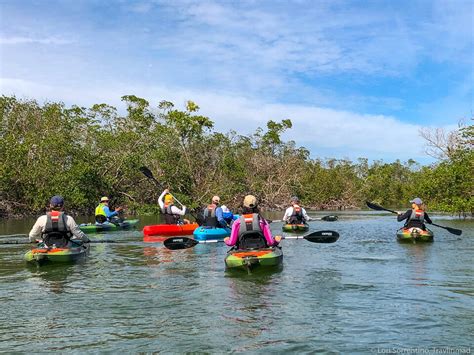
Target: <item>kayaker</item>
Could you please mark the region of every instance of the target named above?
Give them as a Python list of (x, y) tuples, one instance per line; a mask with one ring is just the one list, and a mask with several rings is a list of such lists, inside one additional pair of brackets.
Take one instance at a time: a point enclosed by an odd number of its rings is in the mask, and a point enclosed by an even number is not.
[(204, 219), (203, 226), (218, 228), (231, 228), (226, 221), (223, 216), (223, 209), (219, 206), (220, 200), (220, 196), (213, 196), (211, 200), (211, 204), (206, 207), (203, 211), (203, 215)]
[(109, 200), (107, 196), (105, 196), (100, 199), (99, 205), (95, 208), (95, 219), (97, 224), (123, 222), (118, 217), (119, 213), (122, 209), (122, 207), (118, 207), (112, 212), (109, 207)]
[(81, 231), (73, 218), (63, 212), (64, 200), (61, 196), (53, 196), (50, 201), (49, 212), (45, 215), (39, 217), (32, 228), (29, 234), (29, 239), (32, 243), (41, 239), (47, 247), (51, 247), (54, 245), (60, 249), (69, 245), (71, 239), (75, 240), (76, 239), (85, 242), (89, 241), (88, 237)]
[(300, 201), (297, 196), (293, 196), (290, 200), (291, 206), (287, 208), (284, 215), (282, 219), (285, 223), (290, 224), (303, 224), (310, 220), (310, 217), (307, 215), (306, 210), (299, 205)]
[(273, 238), (268, 222), (264, 218), (260, 216), (256, 197), (252, 195), (246, 195), (243, 202), (242, 214), (239, 219), (235, 220), (233, 224), (230, 237), (223, 238), (227, 246), (236, 246), (242, 249), (247, 248), (243, 244), (246, 235), (252, 235), (252, 237), (257, 234), (261, 237), (258, 239), (252, 238), (253, 247), (260, 248), (275, 246), (281, 241), (281, 236), (277, 236)]
[(397, 220), (398, 222), (402, 221), (406, 219), (407, 220), (403, 228), (407, 229), (412, 228), (419, 228), (426, 231), (426, 227), (424, 221), (430, 224), (433, 222), (425, 211), (425, 208), (421, 199), (417, 197), (409, 202), (412, 203), (412, 208), (408, 210), (404, 213), (400, 212), (397, 212)]
[(188, 224), (191, 222), (187, 219), (180, 217), (186, 215), (186, 206), (183, 205), (181, 209), (174, 205), (174, 200), (173, 196), (169, 193), (169, 189), (165, 189), (160, 196), (158, 200), (159, 205), (161, 210), (164, 215), (166, 224)]
[(233, 222), (234, 216), (233, 214), (227, 206), (223, 205), (221, 206), (223, 213), (223, 217), (227, 224), (229, 224), (229, 225)]

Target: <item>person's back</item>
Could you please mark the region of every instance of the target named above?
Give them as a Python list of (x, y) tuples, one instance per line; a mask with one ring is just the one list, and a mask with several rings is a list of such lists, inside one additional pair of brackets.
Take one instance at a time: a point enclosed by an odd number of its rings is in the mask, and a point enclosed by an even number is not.
[(219, 196), (214, 196), (211, 200), (211, 204), (206, 207), (203, 211), (203, 219), (204, 217), (203, 226), (215, 228), (226, 228), (229, 226), (223, 216), (223, 209), (219, 206), (220, 200)]
[(269, 246), (267, 242), (263, 233), (263, 229), (260, 223), (260, 218), (258, 213), (251, 213), (247, 214), (243, 214), (239, 219), (240, 227), (237, 239), (236, 247), (239, 249), (257, 249), (266, 248)]
[(81, 231), (72, 217), (67, 215), (62, 211), (64, 200), (61, 196), (54, 196), (50, 202), (50, 211), (44, 215), (39, 217), (32, 228), (29, 234), (29, 238), (31, 242), (42, 240), (46, 246), (51, 247), (63, 248), (69, 246), (71, 238), (75, 238), (85, 242), (89, 241), (86, 235)]
[(234, 246), (239, 249), (250, 248), (263, 248), (277, 245), (281, 239), (280, 235), (273, 238), (270, 227), (267, 221), (259, 215), (259, 211), (256, 198), (252, 195), (248, 195), (244, 198), (243, 207), (243, 215), (233, 223), (230, 237), (225, 238), (224, 241), (228, 246)]
[(426, 227), (424, 223), (425, 219), (429, 223), (433, 223), (428, 215), (424, 210), (423, 203), (420, 198), (416, 198), (410, 202), (412, 203), (412, 208), (408, 210), (404, 214), (398, 212), (397, 221), (401, 221), (406, 220), (405, 226), (403, 227), (407, 229), (412, 228), (418, 228), (426, 231)]
[(290, 202), (291, 206), (287, 208), (284, 215), (282, 219), (284, 221), (288, 224), (301, 224), (306, 223), (309, 219), (309, 218), (304, 208), (302, 208), (299, 204), (299, 198), (295, 196), (293, 196), (290, 200)]

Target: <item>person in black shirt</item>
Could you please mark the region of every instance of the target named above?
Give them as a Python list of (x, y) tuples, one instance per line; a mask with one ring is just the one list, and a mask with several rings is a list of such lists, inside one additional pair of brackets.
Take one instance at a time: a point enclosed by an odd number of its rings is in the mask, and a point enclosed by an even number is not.
[(406, 229), (413, 228), (419, 228), (426, 231), (426, 225), (425, 227), (424, 220), (431, 225), (432, 221), (428, 215), (424, 210), (423, 201), (418, 197), (410, 201), (412, 204), (412, 208), (408, 210), (404, 213), (398, 212), (397, 220), (398, 222), (406, 220), (404, 227)]

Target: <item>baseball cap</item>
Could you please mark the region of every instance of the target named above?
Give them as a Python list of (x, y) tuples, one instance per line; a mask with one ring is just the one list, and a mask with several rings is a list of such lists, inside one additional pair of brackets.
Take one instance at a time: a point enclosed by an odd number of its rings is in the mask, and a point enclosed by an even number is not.
[(56, 195), (57, 196), (53, 196), (50, 201), (50, 205), (55, 206), (63, 206), (64, 204), (64, 200), (62, 196)]
[(257, 206), (257, 200), (255, 196), (251, 195), (246, 195), (244, 199), (243, 206), (246, 207), (252, 208)]
[(418, 205), (421, 205), (423, 203), (421, 199), (417, 197), (417, 198), (414, 199), (410, 201), (410, 203), (414, 203)]
[(100, 202), (105, 202), (109, 201), (109, 200), (107, 196), (103, 196), (102, 198), (101, 196)]

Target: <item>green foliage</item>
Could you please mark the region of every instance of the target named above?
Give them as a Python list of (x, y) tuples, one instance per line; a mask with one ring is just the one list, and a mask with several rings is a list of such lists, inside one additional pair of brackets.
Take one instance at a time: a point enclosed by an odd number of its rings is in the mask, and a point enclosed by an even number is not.
[(35, 101), (3, 96), (0, 101), (0, 214), (10, 215), (40, 213), (52, 195), (60, 194), (65, 197), (68, 211), (92, 212), (100, 196), (109, 195), (114, 205), (125, 205), (131, 213), (158, 214), (157, 199), (161, 191), (138, 171), (143, 164), (151, 169), (164, 188), (169, 187), (174, 195), (187, 206), (193, 208), (209, 203), (211, 197), (217, 193), (226, 205), (235, 208), (239, 206), (245, 194), (251, 193), (257, 196), (264, 207), (281, 208), (286, 206), (291, 195), (299, 195), (305, 206), (323, 209), (339, 209), (363, 206), (365, 200), (371, 200), (387, 206), (406, 206), (409, 199), (419, 195), (433, 208), (460, 214), (473, 213), (473, 126), (463, 127), (459, 132), (459, 145), (449, 159), (429, 167), (420, 167), (415, 161), (386, 163), (379, 161), (371, 163), (362, 158), (356, 162), (332, 159), (325, 160), (311, 159), (308, 149), (296, 146), (293, 141), (285, 142), (280, 136), (293, 126), (291, 120), (267, 121), (266, 131), (259, 128), (250, 136), (242, 136), (233, 131), (224, 134), (213, 130), (214, 124), (210, 118), (198, 114), (199, 106), (191, 100), (187, 102), (184, 110), (177, 109), (172, 102), (162, 101), (152, 110), (148, 101), (133, 95), (122, 96), (127, 108), (125, 115), (119, 114), (116, 108), (103, 103), (88, 108), (73, 106), (68, 108), (62, 103), (46, 102), (41, 106)]

